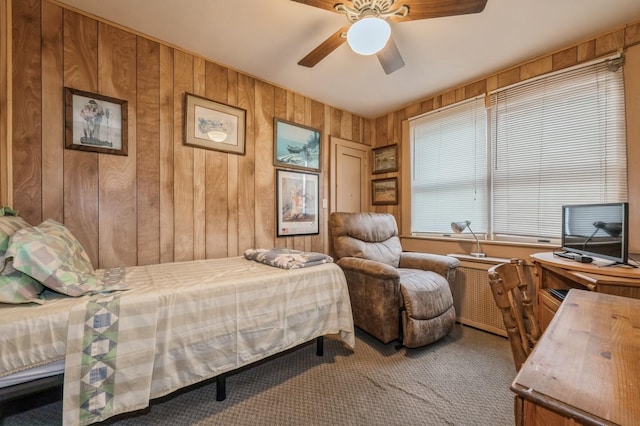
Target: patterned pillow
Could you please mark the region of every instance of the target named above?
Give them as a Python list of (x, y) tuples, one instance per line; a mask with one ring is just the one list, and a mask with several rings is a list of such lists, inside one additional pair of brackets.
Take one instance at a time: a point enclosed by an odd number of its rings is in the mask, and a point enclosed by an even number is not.
[(77, 296), (98, 292), (98, 282), (89, 258), (84, 249), (67, 228), (52, 219), (48, 219), (37, 227), (24, 228), (17, 231), (12, 236), (5, 257), (13, 257), (13, 268), (34, 278), (46, 287), (57, 292), (72, 296)]
[(25, 221), (21, 217), (0, 215), (0, 271), (3, 273), (0, 276), (0, 303), (6, 303), (17, 304), (34, 302), (39, 303), (44, 303), (37, 297), (45, 289), (40, 283), (27, 275), (15, 270), (10, 259), (5, 262), (5, 254), (9, 244), (10, 238), (16, 231), (25, 228), (32, 227)]
[(0, 216), (0, 259), (4, 258), (9, 242), (10, 237), (15, 231), (32, 226), (18, 216)]
[(34, 302), (40, 304), (45, 302), (37, 297), (45, 288), (40, 283), (24, 273), (17, 271), (12, 267), (12, 263), (9, 261), (5, 269), (4, 275), (0, 275), (0, 303), (19, 304)]

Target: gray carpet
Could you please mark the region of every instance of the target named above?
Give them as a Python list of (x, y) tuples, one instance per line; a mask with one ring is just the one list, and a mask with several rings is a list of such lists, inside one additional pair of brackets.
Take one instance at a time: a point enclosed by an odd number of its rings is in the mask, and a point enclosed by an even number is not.
[[(209, 382), (152, 402), (150, 409), (144, 412), (120, 416), (104, 423), (116, 425), (401, 425), (514, 425), (513, 395), (509, 390), (515, 371), (507, 339), (457, 324), (452, 334), (440, 341), (424, 348), (395, 350), (393, 342), (386, 346), (358, 329), (355, 351), (351, 351), (334, 337), (325, 337), (325, 356), (315, 356), (315, 343), (310, 343), (230, 375), (227, 381), (227, 399), (222, 402), (215, 401), (215, 382)], [(5, 418), (5, 425), (56, 425), (61, 423), (62, 402), (56, 401)]]

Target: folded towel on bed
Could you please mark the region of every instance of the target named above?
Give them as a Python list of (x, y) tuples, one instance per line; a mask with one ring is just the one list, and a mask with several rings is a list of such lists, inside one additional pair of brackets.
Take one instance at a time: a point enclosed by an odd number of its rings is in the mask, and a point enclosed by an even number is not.
[(244, 254), (245, 258), (276, 267), (284, 269), (293, 269), (313, 266), (333, 262), (333, 258), (323, 253), (313, 252), (306, 252), (297, 250), (282, 248), (274, 248), (272, 249), (247, 249)]

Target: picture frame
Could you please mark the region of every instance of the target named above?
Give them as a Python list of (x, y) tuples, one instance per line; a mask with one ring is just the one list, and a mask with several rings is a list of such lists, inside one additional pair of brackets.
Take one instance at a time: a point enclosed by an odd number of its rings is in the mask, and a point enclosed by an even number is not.
[(394, 172), (398, 171), (397, 152), (397, 144), (393, 144), (377, 148), (373, 148), (373, 162), (372, 160), (373, 168), (372, 173), (376, 174)]
[(276, 169), (276, 175), (277, 189), (276, 193), (277, 225), (277, 237), (287, 236), (319, 234), (319, 174), (281, 169)]
[(321, 132), (317, 129), (276, 118), (274, 118), (274, 166), (299, 169), (319, 172), (321, 169)]
[(65, 141), (65, 148), (85, 151), (128, 156), (128, 101), (76, 89), (65, 86), (64, 91)]
[(184, 93), (183, 122), (184, 145), (192, 147), (201, 148), (241, 155), (246, 155), (246, 110), (212, 100), (190, 93)]
[(372, 205), (398, 205), (398, 178), (396, 177), (389, 178), (377, 179), (372, 180)]

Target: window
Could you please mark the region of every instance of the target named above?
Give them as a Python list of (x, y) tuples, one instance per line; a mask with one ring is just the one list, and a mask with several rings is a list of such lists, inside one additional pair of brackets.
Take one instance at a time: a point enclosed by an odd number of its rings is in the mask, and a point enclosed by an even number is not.
[(451, 221), (471, 220), (475, 233), (485, 233), (487, 229), (488, 217), (487, 131), (487, 118), (484, 99), (480, 98), (455, 105), (426, 115), (411, 121), (411, 151), (412, 165), (411, 196), (412, 204), (411, 221), (412, 233), (451, 233)]
[(623, 75), (618, 63), (607, 61), (553, 75), (503, 90), (491, 96), (491, 139), (493, 214), (493, 235), (559, 238), (561, 229), (561, 208), (563, 204), (583, 204), (626, 201), (626, 144)]
[(533, 241), (559, 238), (561, 230), (561, 205), (566, 204), (583, 204), (626, 201), (626, 144), (623, 76), (618, 58), (527, 81), (491, 94), (488, 115), (482, 99), (470, 101), (411, 120), (412, 189), (412, 233), (449, 234), (451, 221), (470, 220), (475, 233), (486, 234), (489, 238), (513, 240), (523, 238)]

